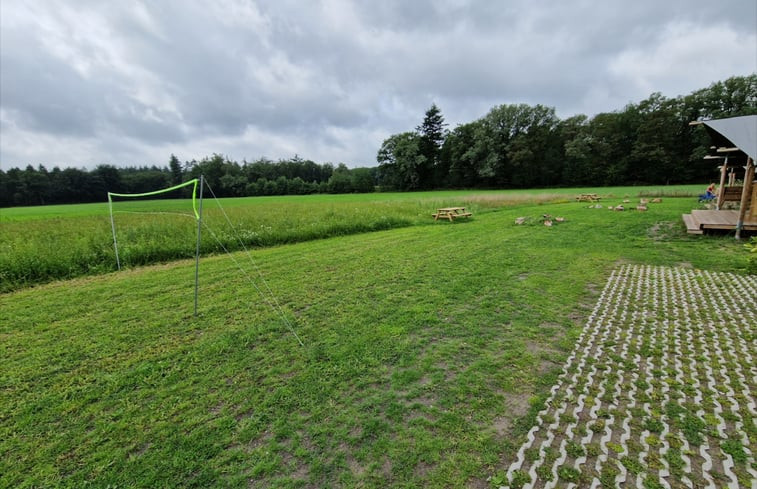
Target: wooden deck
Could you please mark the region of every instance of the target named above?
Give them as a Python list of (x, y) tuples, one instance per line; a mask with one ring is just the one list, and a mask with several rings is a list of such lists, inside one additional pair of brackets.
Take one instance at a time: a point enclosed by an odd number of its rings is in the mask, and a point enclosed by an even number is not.
[[(703, 234), (707, 229), (728, 230), (735, 230), (738, 218), (738, 210), (692, 210), (691, 214), (684, 214), (682, 217), (687, 228), (688, 234)], [(749, 231), (757, 231), (757, 219), (751, 218), (747, 215), (744, 221), (743, 229)]]

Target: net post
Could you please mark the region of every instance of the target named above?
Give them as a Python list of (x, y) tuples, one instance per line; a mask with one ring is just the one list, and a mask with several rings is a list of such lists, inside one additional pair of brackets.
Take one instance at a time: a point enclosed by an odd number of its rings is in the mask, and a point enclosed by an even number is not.
[(198, 314), (198, 300), (199, 278), (199, 261), (201, 238), (202, 212), (204, 179), (203, 175), (200, 175), (199, 182), (200, 191), (199, 192), (199, 211), (197, 219), (198, 224), (197, 231), (196, 257), (195, 278), (194, 314), (195, 318)]
[(111, 194), (112, 193), (108, 192), (108, 200), (110, 216), (114, 245), (115, 254), (117, 262), (117, 268), (120, 272), (120, 262), (117, 243), (115, 227), (113, 215), (112, 202)]

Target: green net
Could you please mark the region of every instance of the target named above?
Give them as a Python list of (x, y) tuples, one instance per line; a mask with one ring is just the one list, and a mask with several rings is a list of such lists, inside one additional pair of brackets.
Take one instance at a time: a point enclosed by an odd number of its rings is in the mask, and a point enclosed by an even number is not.
[(162, 194), (169, 193), (178, 189), (192, 185), (193, 186), (192, 193), (192, 206), (195, 218), (199, 221), (200, 217), (197, 204), (197, 189), (199, 181), (198, 179), (193, 179), (183, 183), (167, 188), (150, 192), (130, 194), (107, 192), (110, 209), (112, 214), (112, 197), (131, 198), (138, 198), (154, 196)]
[[(116, 263), (118, 270), (124, 265), (136, 266), (192, 257), (199, 253), (199, 225), (201, 221), (202, 204), (198, 200), (198, 190), (201, 180), (193, 179), (178, 185), (149, 192), (137, 193), (127, 193), (107, 192)], [(115, 214), (119, 215), (119, 230), (117, 234)], [(187, 226), (188, 218), (198, 226)], [(188, 204), (191, 192), (191, 210)], [(177, 221), (176, 216), (184, 216)], [(172, 196), (184, 194), (178, 198)], [(197, 241), (197, 246), (191, 245)]]

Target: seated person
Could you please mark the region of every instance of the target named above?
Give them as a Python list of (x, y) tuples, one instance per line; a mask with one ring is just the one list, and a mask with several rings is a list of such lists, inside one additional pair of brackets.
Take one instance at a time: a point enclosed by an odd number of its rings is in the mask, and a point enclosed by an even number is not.
[(715, 185), (716, 184), (712, 183), (707, 187), (705, 194), (701, 195), (700, 196), (700, 200), (705, 200), (707, 201), (715, 199), (716, 195), (715, 194)]

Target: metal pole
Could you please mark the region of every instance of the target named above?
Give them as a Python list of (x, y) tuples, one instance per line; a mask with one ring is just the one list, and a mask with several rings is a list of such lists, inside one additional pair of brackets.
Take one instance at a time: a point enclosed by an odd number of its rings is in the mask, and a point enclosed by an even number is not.
[(117, 244), (116, 234), (113, 216), (111, 195), (112, 194), (108, 193), (108, 199), (110, 215), (111, 224), (113, 236), (114, 243), (114, 247), (118, 270), (120, 271), (120, 262)]
[(199, 200), (199, 212), (197, 233), (196, 256), (195, 283), (194, 311), (194, 315), (197, 316), (198, 312), (198, 299), (199, 277), (199, 260), (200, 254), (201, 234), (202, 216), (203, 190), (204, 182), (203, 175), (200, 175), (199, 183), (200, 187)]

